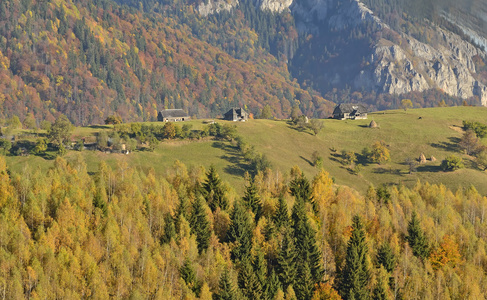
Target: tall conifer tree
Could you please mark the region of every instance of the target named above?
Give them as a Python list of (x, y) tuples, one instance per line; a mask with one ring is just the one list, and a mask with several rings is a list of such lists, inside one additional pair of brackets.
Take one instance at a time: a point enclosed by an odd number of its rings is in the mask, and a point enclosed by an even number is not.
[(356, 215), (353, 217), (352, 234), (347, 246), (347, 253), (345, 265), (342, 271), (338, 291), (340, 295), (344, 300), (348, 300), (352, 299), (357, 300), (368, 299), (369, 295), (369, 291), (367, 289), (368, 282), (370, 277), (370, 273), (367, 258), (368, 251), (363, 223), (360, 217)]
[(306, 212), (304, 200), (297, 198), (293, 208), (292, 219), (293, 223), (294, 239), (296, 243), (296, 253), (301, 262), (307, 262), (308, 266), (310, 269), (311, 275), (315, 283), (321, 281), (324, 273), (321, 261), (321, 254), (316, 242), (316, 233), (309, 223)]
[(249, 299), (262, 299), (262, 286), (254, 270), (251, 265), (250, 258), (246, 258), (240, 262), (240, 266), (238, 276), (238, 284), (240, 289), (244, 296), (245, 296)]
[(296, 283), (294, 287), (295, 292), (298, 299), (308, 300), (312, 298), (313, 293), (316, 282), (312, 277), (311, 270), (306, 260), (302, 261), (298, 259), (298, 275), (296, 279)]
[(235, 243), (234, 247), (231, 252), (232, 260), (235, 261), (242, 261), (250, 257), (250, 253), (252, 246), (252, 226), (251, 221), (247, 212), (240, 201), (236, 201), (233, 208), (231, 216), (231, 224), (227, 232), (227, 236), (226, 240), (231, 243)]
[(417, 214), (413, 211), (411, 220), (408, 225), (408, 233), (407, 240), (409, 244), (412, 249), (414, 255), (423, 259), (427, 257), (429, 253), (428, 245), (427, 241), (420, 224)]
[(257, 188), (255, 184), (255, 180), (251, 178), (249, 180), (249, 184), (246, 188), (244, 197), (243, 198), (243, 202), (246, 208), (250, 210), (254, 213), (256, 221), (260, 218), (262, 210), (260, 198), (259, 197)]
[(389, 244), (390, 243), (384, 242), (381, 246), (378, 251), (377, 256), (377, 262), (384, 267), (385, 270), (390, 273), (394, 270), (396, 261), (395, 256)]
[(227, 269), (225, 268), (220, 278), (219, 283), (219, 291), (213, 295), (213, 299), (216, 300), (232, 300), (237, 299), (238, 295), (238, 292), (235, 287), (232, 281), (229, 273)]
[(192, 212), (190, 220), (190, 224), (192, 233), (196, 235), (196, 239), (198, 250), (200, 254), (208, 248), (211, 235), (211, 229), (209, 220), (204, 207), (202, 199), (198, 197), (193, 201), (192, 208)]
[(274, 222), (277, 228), (279, 228), (283, 226), (288, 226), (289, 224), (289, 220), (288, 209), (287, 204), (285, 198), (281, 196), (278, 200), (278, 205), (274, 214), (273, 219)]
[(289, 232), (289, 230), (287, 230), (284, 235), (280, 252), (277, 261), (278, 265), (277, 266), (278, 275), (284, 290), (286, 290), (289, 286), (294, 284), (297, 273), (296, 266), (296, 250), (294, 244), (293, 238)]
[(225, 211), (228, 207), (228, 200), (225, 195), (225, 191), (222, 182), (217, 173), (215, 168), (212, 165), (209, 170), (206, 174), (208, 179), (202, 184), (202, 193), (209, 206), (212, 211), (215, 211), (219, 207)]
[(179, 268), (181, 278), (185, 281), (186, 285), (197, 295), (198, 295), (201, 288), (201, 283), (197, 280), (196, 275), (189, 259), (190, 258), (186, 258), (183, 264), (180, 269)]

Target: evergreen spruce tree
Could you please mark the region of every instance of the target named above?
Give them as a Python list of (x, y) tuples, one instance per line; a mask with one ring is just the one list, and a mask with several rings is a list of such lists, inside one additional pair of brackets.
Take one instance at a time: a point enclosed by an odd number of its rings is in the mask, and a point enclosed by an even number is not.
[(415, 212), (413, 212), (411, 220), (408, 225), (408, 233), (407, 240), (409, 244), (412, 249), (414, 255), (423, 259), (427, 257), (429, 253), (428, 244), (420, 225), (419, 220)]
[(240, 201), (236, 201), (233, 208), (231, 216), (231, 224), (227, 232), (227, 236), (226, 241), (235, 244), (231, 252), (231, 257), (234, 262), (242, 261), (250, 257), (250, 253), (252, 246), (252, 226), (251, 221), (247, 212)]
[(230, 275), (227, 269), (224, 269), (219, 281), (219, 291), (213, 295), (213, 299), (216, 300), (232, 300), (237, 299), (238, 293), (238, 292), (235, 288), (230, 277)]
[(255, 274), (263, 290), (264, 290), (266, 286), (266, 282), (268, 281), (267, 262), (265, 258), (264, 253), (261, 249), (260, 247), (256, 247), (255, 252), (255, 254), (254, 258), (252, 262), (252, 266)]
[(250, 178), (249, 180), (249, 184), (246, 188), (245, 194), (243, 198), (243, 202), (246, 208), (250, 210), (254, 213), (256, 221), (256, 223), (261, 216), (262, 210), (262, 208), (261, 203), (255, 183), (254, 179)]
[(177, 207), (176, 206), (176, 211), (174, 219), (174, 226), (177, 233), (179, 233), (181, 225), (181, 220), (183, 216), (187, 221), (188, 217), (187, 215), (188, 207), (188, 202), (186, 197), (180, 197), (179, 200), (180, 200)]
[(367, 299), (369, 295), (367, 289), (367, 285), (370, 277), (369, 268), (367, 261), (367, 251), (368, 253), (367, 244), (365, 238), (365, 232), (363, 224), (359, 216), (353, 216), (352, 235), (347, 246), (347, 254), (344, 268), (341, 273), (340, 283), (339, 281), (338, 291), (340, 295), (344, 300), (348, 300), (352, 299), (357, 300)]
[(164, 221), (165, 221), (164, 228), (164, 233), (161, 238), (161, 243), (166, 244), (164, 243), (169, 243), (170, 241), (176, 237), (176, 231), (174, 221), (171, 215), (172, 214), (167, 213), (165, 216)]
[(316, 242), (316, 233), (309, 223), (305, 208), (305, 201), (296, 197), (296, 201), (293, 208), (292, 218), (293, 222), (294, 240), (296, 244), (296, 253), (300, 261), (307, 262), (308, 266), (310, 269), (312, 277), (315, 283), (317, 283), (322, 280), (324, 272), (322, 265), (320, 252)]
[(208, 205), (213, 212), (219, 207), (224, 210), (228, 209), (228, 201), (225, 195), (225, 191), (222, 183), (215, 169), (212, 165), (209, 170), (206, 174), (208, 179), (202, 184), (202, 193), (206, 200)]
[(277, 260), (277, 272), (284, 291), (290, 286), (294, 284), (296, 277), (297, 273), (296, 264), (296, 250), (294, 244), (293, 238), (289, 232), (289, 230), (287, 230), (284, 235), (282, 243), (282, 247)]
[(377, 256), (377, 261), (379, 265), (383, 266), (386, 271), (390, 273), (394, 270), (396, 262), (396, 259), (394, 254), (389, 244), (390, 243), (384, 242), (381, 246), (378, 251)]
[(197, 197), (193, 202), (192, 207), (192, 211), (190, 219), (191, 232), (196, 235), (196, 239), (198, 250), (200, 254), (208, 248), (211, 235), (211, 230), (210, 223), (204, 208), (203, 202), (201, 198)]
[(254, 270), (250, 262), (250, 258), (246, 258), (240, 262), (240, 266), (238, 274), (238, 284), (240, 289), (244, 296), (250, 299), (262, 299), (262, 286), (254, 271)]
[(293, 196), (297, 199), (303, 200), (305, 202), (311, 202), (312, 198), (312, 192), (310, 184), (308, 180), (303, 173), (300, 174), (302, 175), (294, 179), (290, 182), (290, 191), (292, 196)]
[(288, 226), (289, 222), (290, 222), (288, 212), (287, 204), (285, 199), (281, 196), (278, 200), (278, 205), (274, 214), (273, 219), (274, 222), (277, 228), (279, 228), (283, 226)]
[(183, 264), (179, 270), (181, 278), (185, 281), (186, 285), (198, 296), (199, 293), (201, 288), (201, 284), (200, 283), (197, 279), (189, 258), (186, 258)]
[(279, 279), (279, 278), (274, 270), (272, 270), (270, 275), (267, 279), (265, 286), (265, 291), (263, 295), (264, 296), (263, 298), (267, 300), (270, 300), (275, 298), (277, 292), (282, 289)]
[(383, 279), (383, 275), (381, 274), (379, 274), (376, 285), (373, 291), (372, 299), (375, 300), (389, 300), (389, 296), (387, 292), (387, 287)]
[(294, 287), (297, 299), (307, 300), (312, 298), (314, 291), (315, 284), (317, 283), (312, 277), (311, 271), (306, 260), (302, 261), (298, 259), (298, 275), (296, 279), (296, 283)]

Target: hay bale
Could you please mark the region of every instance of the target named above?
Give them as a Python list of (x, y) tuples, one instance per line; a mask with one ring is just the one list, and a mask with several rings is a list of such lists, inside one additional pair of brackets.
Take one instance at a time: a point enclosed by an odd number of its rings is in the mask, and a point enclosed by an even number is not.
[(433, 156), (431, 156), (430, 160), (431, 162), (435, 162), (437, 159)]
[(422, 164), (426, 163), (427, 161), (425, 156), (422, 152), (421, 155), (419, 157), (419, 163)]
[(369, 125), (368, 127), (371, 128), (377, 128), (378, 126), (378, 124), (373, 120), (372, 120)]

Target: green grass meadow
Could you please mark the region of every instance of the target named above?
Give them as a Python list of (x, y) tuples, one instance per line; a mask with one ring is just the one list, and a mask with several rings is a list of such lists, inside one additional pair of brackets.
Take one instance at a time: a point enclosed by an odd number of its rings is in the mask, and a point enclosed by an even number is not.
[[(287, 174), (294, 165), (299, 166), (310, 179), (320, 170), (311, 163), (313, 151), (318, 151), (323, 158), (323, 168), (333, 176), (338, 184), (351, 186), (360, 191), (365, 191), (369, 185), (394, 184), (414, 185), (418, 181), (444, 184), (453, 189), (474, 185), (482, 194), (487, 195), (487, 172), (482, 171), (475, 165), (474, 158), (464, 154), (457, 146), (458, 141), (462, 135), (462, 121), (466, 120), (487, 123), (487, 108), (479, 107), (452, 107), (448, 108), (432, 108), (388, 111), (371, 113), (367, 120), (324, 120), (325, 126), (317, 136), (312, 135), (310, 131), (298, 131), (285, 120), (250, 120), (246, 122), (236, 122), (238, 134), (258, 151), (266, 155), (274, 168)], [(216, 141), (208, 138), (199, 141), (177, 140), (161, 142), (154, 152), (137, 151), (127, 155), (121, 154), (111, 154), (86, 150), (81, 152), (87, 164), (89, 172), (96, 172), (100, 161), (106, 161), (111, 167), (116, 167), (119, 161), (125, 161), (130, 165), (146, 171), (152, 168), (159, 174), (166, 174), (168, 168), (178, 159), (188, 166), (203, 166), (207, 169), (211, 165), (215, 166), (223, 179), (239, 191), (243, 190), (244, 183), (243, 176), (248, 167), (231, 143)], [(359, 174), (353, 174), (339, 156), (342, 150), (360, 153), (364, 147), (370, 147), (377, 140), (382, 140), (387, 144), (391, 154), (391, 161), (383, 164), (365, 164)], [(31, 155), (26, 157), (7, 156), (7, 162), (11, 170), (19, 173), (27, 164), (32, 168), (39, 168), (46, 170), (53, 165), (53, 161)], [(450, 154), (455, 154), (463, 158), (466, 168), (452, 172), (443, 172), (440, 167), (441, 161)], [(81, 128), (76, 128), (72, 134), (76, 137), (91, 136), (101, 130), (110, 130), (109, 126), (93, 126)], [(418, 165), (417, 171), (410, 175), (408, 167), (405, 163), (406, 158), (418, 159), (422, 152), (428, 160), (427, 164)], [(204, 125), (202, 120), (192, 120), (193, 129), (199, 129)], [(376, 122), (380, 128), (367, 128), (372, 119)], [(66, 156), (68, 160), (76, 155), (76, 151), (69, 151)], [(436, 158), (435, 162), (428, 161), (432, 155)]]

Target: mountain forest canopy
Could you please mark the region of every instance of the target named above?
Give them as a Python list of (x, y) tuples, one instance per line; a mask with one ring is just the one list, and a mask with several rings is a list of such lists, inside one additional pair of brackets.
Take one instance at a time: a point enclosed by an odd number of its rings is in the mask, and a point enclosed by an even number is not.
[[(195, 10), (199, 1), (123, 0), (68, 1), (50, 0), (5, 0), (0, 3), (0, 119), (5, 120), (15, 115), (22, 121), (32, 117), (39, 123), (44, 120), (53, 121), (62, 113), (75, 125), (101, 124), (108, 116), (117, 115), (124, 121), (147, 121), (156, 120), (158, 110), (165, 108), (183, 108), (192, 116), (203, 118), (220, 116), (231, 107), (244, 107), (257, 117), (265, 106), (271, 108), (271, 115), (280, 118), (289, 117), (293, 107), (298, 107), (300, 112), (309, 116), (324, 118), (330, 115), (334, 103), (360, 101), (375, 109), (399, 107), (401, 96), (352, 89), (345, 84), (334, 85), (331, 80), (324, 80), (322, 70), (332, 73), (349, 63), (359, 67), (378, 29), (372, 24), (364, 24), (350, 32), (332, 32), (323, 27), (319, 39), (297, 30), (295, 17), (289, 12), (275, 13), (262, 9), (251, 0), (241, 1), (235, 9), (204, 17)], [(438, 3), (420, 1), (411, 5), (403, 1), (389, 1), (367, 0), (367, 4), (390, 24), (395, 24), (393, 18), (399, 18), (398, 27), (412, 22), (402, 20), (401, 12), (422, 18), (410, 8), (432, 16)], [(413, 92), (405, 96), (419, 106), (435, 106), (443, 99), (448, 105), (461, 104), (463, 99), (450, 96), (439, 90), (429, 90), (424, 92)], [(421, 27), (408, 26), (409, 30), (420, 32)]]
[[(210, 173), (199, 167), (188, 168), (178, 161), (165, 176), (156, 175), (154, 171), (142, 172), (120, 160), (114, 169), (102, 161), (94, 175), (89, 175), (82, 155), (76, 155), (67, 160), (58, 156), (47, 174), (26, 165), (20, 174), (7, 169), (4, 158), (0, 156), (0, 295), (4, 298), (72, 298), (235, 299), (367, 299), (372, 296), (382, 299), (444, 298), (481, 299), (487, 295), (487, 261), (485, 208), (487, 200), (472, 187), (450, 190), (444, 186), (418, 183), (412, 188), (401, 186), (386, 187), (389, 201), (385, 202), (377, 198), (375, 189), (372, 185), (365, 196), (345, 186), (335, 186), (328, 172), (321, 170), (310, 182), (296, 166), (288, 176), (279, 176), (272, 170), (260, 171), (248, 181), (246, 193), (238, 194), (232, 187), (224, 192), (230, 206), (212, 211), (201, 189)], [(257, 198), (258, 214), (248, 205), (249, 191)]]
[[(84, 1), (26, 1), (8, 0), (0, 2), (0, 88), (1, 116), (5, 119), (17, 114), (21, 120), (33, 115), (38, 121), (45, 120), (53, 121), (62, 112), (76, 125), (101, 124), (109, 115), (118, 114), (125, 121), (155, 120), (158, 110), (165, 108), (183, 108), (191, 115), (199, 117), (220, 116), (231, 107), (245, 107), (257, 116), (265, 104), (269, 104), (275, 116), (287, 118), (293, 106), (298, 105), (303, 113), (325, 117), (331, 112), (332, 105), (311, 89), (306, 90), (290, 79), (286, 64), (266, 51), (277, 44), (277, 32), (264, 41), (253, 31), (241, 11), (237, 11), (230, 16), (218, 16), (208, 19), (201, 17), (182, 2), (171, 3), (141, 2), (118, 3), (110, 0)], [(152, 7), (145, 11), (142, 7)]]

